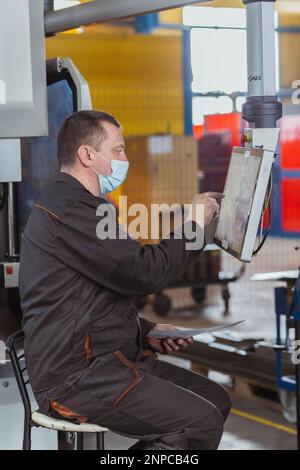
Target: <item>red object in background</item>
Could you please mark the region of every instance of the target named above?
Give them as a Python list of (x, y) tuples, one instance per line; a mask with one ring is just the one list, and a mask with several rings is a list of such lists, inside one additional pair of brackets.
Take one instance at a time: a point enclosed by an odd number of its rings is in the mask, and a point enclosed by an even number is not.
[(287, 115), (282, 118), (280, 122), (281, 134), (281, 165), (282, 169), (296, 169), (300, 169), (300, 115)]
[(205, 116), (204, 123), (204, 131), (207, 132), (219, 131), (226, 132), (230, 131), (232, 135), (232, 146), (241, 146), (241, 135), (243, 130), (242, 127), (242, 120), (241, 113), (229, 113), (227, 114), (219, 114), (209, 115)]
[(225, 181), (232, 151), (232, 135), (230, 131), (222, 132), (205, 132), (202, 138), (198, 142), (198, 159), (199, 169), (202, 173), (203, 176), (201, 181), (199, 190), (200, 192), (213, 191), (219, 192), (224, 190)]
[(300, 179), (294, 178), (287, 178), (282, 180), (281, 184), (282, 202), (282, 226), (283, 230), (291, 232), (300, 232)]
[(204, 126), (202, 125), (194, 125), (193, 128), (194, 137), (198, 140), (200, 140), (202, 138), (204, 131)]
[(203, 176), (199, 189), (201, 192), (210, 191), (223, 191), (230, 158), (233, 146), (241, 146), (242, 122), (241, 113), (229, 113), (227, 114), (217, 114), (204, 116), (204, 126), (194, 126), (195, 133), (202, 134), (202, 138), (198, 138), (199, 170), (203, 172)]
[(269, 216), (269, 209), (267, 208), (264, 214), (263, 221), (263, 230), (267, 230), (269, 226), (270, 217)]
[(6, 275), (12, 275), (13, 273), (13, 267), (11, 266), (7, 266), (6, 269)]

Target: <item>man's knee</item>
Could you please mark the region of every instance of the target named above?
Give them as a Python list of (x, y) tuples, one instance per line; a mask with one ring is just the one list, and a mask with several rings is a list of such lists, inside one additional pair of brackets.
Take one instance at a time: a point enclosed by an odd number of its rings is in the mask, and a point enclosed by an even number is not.
[(204, 419), (200, 417), (187, 431), (187, 436), (189, 437), (191, 449), (205, 449), (210, 450), (217, 449), (221, 440), (223, 434), (224, 418), (218, 408), (212, 405), (209, 415)]
[(231, 398), (227, 390), (221, 385), (215, 382), (214, 383), (214, 387), (213, 385), (211, 396), (206, 398), (215, 406), (216, 406), (221, 413), (223, 417), (223, 422), (225, 422), (230, 413), (232, 407), (232, 403)]
[(222, 386), (220, 386), (220, 392), (218, 398), (218, 407), (222, 414), (225, 421), (229, 415), (232, 407), (232, 403), (231, 398), (227, 390)]
[(217, 407), (213, 407), (213, 409), (209, 416), (207, 418), (203, 423), (207, 429), (207, 431), (209, 431), (213, 432), (217, 435), (223, 432), (224, 419), (222, 414), (218, 408)]

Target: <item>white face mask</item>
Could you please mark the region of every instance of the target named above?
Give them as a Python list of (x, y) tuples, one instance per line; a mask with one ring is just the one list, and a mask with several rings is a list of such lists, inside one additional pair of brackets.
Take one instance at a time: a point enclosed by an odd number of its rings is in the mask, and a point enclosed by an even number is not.
[[(98, 176), (99, 181), (100, 193), (104, 194), (112, 192), (124, 182), (127, 176), (128, 171), (129, 167), (129, 162), (120, 160), (110, 160), (112, 171), (111, 175), (104, 176), (100, 174), (93, 168), (91, 168)], [(108, 160), (104, 158), (96, 152), (92, 150), (95, 155), (108, 162)]]

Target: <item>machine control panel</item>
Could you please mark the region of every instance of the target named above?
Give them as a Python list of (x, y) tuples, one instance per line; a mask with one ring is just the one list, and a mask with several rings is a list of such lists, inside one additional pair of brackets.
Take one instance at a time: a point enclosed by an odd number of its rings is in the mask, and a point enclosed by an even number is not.
[(18, 262), (3, 262), (5, 263), (0, 263), (0, 288), (13, 288), (18, 287), (19, 264)]

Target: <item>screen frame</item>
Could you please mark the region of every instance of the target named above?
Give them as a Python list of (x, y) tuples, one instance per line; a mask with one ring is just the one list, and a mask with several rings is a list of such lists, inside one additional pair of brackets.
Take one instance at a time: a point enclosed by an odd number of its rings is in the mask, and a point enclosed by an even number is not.
[[(251, 152), (250, 159), (252, 155), (261, 158), (257, 178), (255, 185), (252, 199), (248, 214), (244, 233), (240, 251), (236, 251), (230, 247), (224, 248), (223, 241), (219, 239), (215, 234), (214, 239), (214, 243), (228, 253), (236, 258), (240, 261), (249, 263), (252, 258), (254, 249), (255, 241), (263, 206), (272, 168), (272, 164), (274, 160), (274, 152), (262, 149), (250, 147), (233, 147), (231, 159), (232, 160), (233, 153), (239, 153), (243, 154), (247, 151)], [(248, 245), (253, 246), (253, 249), (251, 255), (250, 254)], [(231, 167), (231, 161), (230, 163), (227, 174), (226, 183)], [(260, 197), (262, 193), (264, 193), (264, 198)]]

